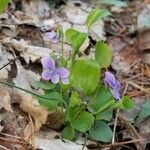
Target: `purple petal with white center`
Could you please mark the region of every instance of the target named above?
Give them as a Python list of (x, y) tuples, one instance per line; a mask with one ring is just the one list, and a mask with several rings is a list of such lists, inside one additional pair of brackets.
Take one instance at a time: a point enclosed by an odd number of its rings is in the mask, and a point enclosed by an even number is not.
[(116, 80), (113, 74), (107, 71), (105, 72), (105, 76), (104, 80), (105, 84), (109, 85), (111, 88), (114, 88), (116, 83)]
[(61, 79), (69, 77), (69, 73), (70, 74), (68, 70), (66, 68), (62, 67), (63, 68), (59, 68), (58, 67), (57, 72), (59, 75), (59, 76)]
[(55, 61), (50, 57), (46, 56), (41, 59), (41, 60), (43, 68), (44, 69), (49, 69), (53, 71), (54, 69), (55, 71)]
[(57, 84), (59, 81), (59, 75), (56, 73), (54, 73), (50, 75), (51, 82), (55, 84)]
[(42, 79), (46, 80), (50, 80), (51, 77), (51, 73), (49, 69), (47, 69), (43, 71), (42, 74)]
[(62, 78), (61, 81), (64, 85), (68, 85), (69, 83), (69, 79), (67, 78)]

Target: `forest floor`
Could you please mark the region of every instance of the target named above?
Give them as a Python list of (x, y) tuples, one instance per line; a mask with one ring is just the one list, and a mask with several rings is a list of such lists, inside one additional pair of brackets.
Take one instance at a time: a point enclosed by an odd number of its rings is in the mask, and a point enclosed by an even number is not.
[[(81, 136), (77, 141), (73, 142), (61, 140), (60, 137), (61, 129), (58, 129), (60, 121), (60, 115), (55, 112), (49, 112), (41, 107), (34, 106), (37, 100), (31, 95), (7, 86), (1, 85), (0, 90), (0, 149), (9, 150), (30, 150), (34, 149), (45, 150), (74, 150), (89, 149), (96, 150), (100, 149), (104, 150), (109, 149), (128, 150), (150, 150), (150, 118), (148, 117), (138, 124), (134, 124), (134, 120), (142, 109), (142, 105), (150, 98), (150, 0), (127, 0), (121, 1), (128, 6), (102, 5), (100, 2), (87, 0), (71, 0), (67, 2), (59, 1), (56, 8), (47, 2), (40, 0), (12, 0), (4, 14), (0, 14), (0, 81), (4, 81), (34, 92), (42, 92), (34, 86), (34, 82), (40, 80), (41, 78), (42, 67), (40, 59), (47, 54), (54, 54), (59, 57), (61, 50), (61, 42), (53, 43), (46, 36), (46, 32), (55, 29), (58, 25), (62, 26), (64, 33), (67, 29), (72, 27), (82, 32), (85, 32), (85, 21), (91, 9), (98, 7), (105, 7), (111, 12), (111, 16), (97, 22), (92, 30), (91, 43), (95, 45), (95, 40), (101, 40), (107, 42), (112, 50), (113, 54), (113, 60), (109, 69), (116, 74), (116, 76), (122, 85), (122, 93), (134, 98), (135, 105), (132, 111), (122, 112), (118, 112), (110, 123), (113, 129), (115, 123), (116, 127), (115, 134), (118, 138), (112, 143), (106, 145), (106, 143), (97, 143)], [(69, 58), (71, 49), (70, 45), (64, 42), (65, 58)], [(90, 45), (86, 44), (83, 46), (86, 50), (84, 55), (92, 55), (90, 52)], [(146, 108), (150, 110), (150, 105)]]

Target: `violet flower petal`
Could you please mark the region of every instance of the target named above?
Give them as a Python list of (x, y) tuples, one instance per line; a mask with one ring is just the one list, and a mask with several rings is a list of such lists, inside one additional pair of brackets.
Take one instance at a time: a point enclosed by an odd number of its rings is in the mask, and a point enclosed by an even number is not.
[(69, 79), (67, 78), (62, 78), (61, 81), (64, 85), (68, 85), (69, 83)]
[(47, 32), (46, 35), (53, 43), (57, 43), (59, 41), (59, 37), (57, 33), (53, 30), (51, 32)]
[(59, 75), (59, 76), (61, 79), (69, 77), (69, 73), (70, 74), (68, 70), (66, 68), (62, 67), (63, 68), (59, 68), (58, 67), (57, 72)]
[(46, 80), (50, 80), (51, 78), (51, 73), (49, 69), (47, 69), (43, 71), (42, 74), (42, 79)]
[(121, 85), (119, 81), (117, 80), (116, 79), (116, 84), (114, 88), (114, 90), (119, 91), (120, 91), (121, 87)]
[(46, 56), (41, 59), (41, 60), (43, 68), (44, 69), (49, 69), (53, 71), (54, 69), (55, 71), (55, 61), (50, 57)]
[(53, 29), (51, 32), (47, 32), (46, 35), (48, 38), (53, 39), (56, 35), (56, 33)]
[(118, 91), (114, 91), (113, 89), (112, 93), (114, 97), (116, 100), (120, 100), (120, 93)]
[(56, 73), (54, 73), (50, 75), (51, 82), (54, 84), (57, 84), (59, 81), (59, 75)]
[(105, 76), (104, 80), (105, 84), (109, 85), (111, 88), (114, 88), (116, 83), (116, 80), (113, 74), (107, 71), (105, 72)]

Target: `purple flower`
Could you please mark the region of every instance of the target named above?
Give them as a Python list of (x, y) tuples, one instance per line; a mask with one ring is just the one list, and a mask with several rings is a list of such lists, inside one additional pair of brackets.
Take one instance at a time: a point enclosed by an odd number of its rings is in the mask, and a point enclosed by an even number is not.
[(115, 99), (119, 100), (120, 98), (120, 92), (121, 86), (119, 81), (115, 78), (113, 74), (107, 71), (106, 70), (105, 75), (104, 81), (105, 85), (106, 85), (111, 88), (110, 89), (110, 90), (113, 95)]
[(53, 30), (51, 32), (47, 32), (46, 35), (53, 43), (57, 43), (59, 41), (59, 37), (57, 33)]
[(70, 73), (69, 72), (66, 68), (62, 67), (60, 68), (56, 68), (55, 62), (52, 58), (48, 57), (43, 57), (41, 60), (43, 68), (42, 77), (45, 80), (51, 80), (52, 83), (56, 84), (61, 80), (62, 83), (65, 84), (69, 84), (69, 80), (68, 78)]

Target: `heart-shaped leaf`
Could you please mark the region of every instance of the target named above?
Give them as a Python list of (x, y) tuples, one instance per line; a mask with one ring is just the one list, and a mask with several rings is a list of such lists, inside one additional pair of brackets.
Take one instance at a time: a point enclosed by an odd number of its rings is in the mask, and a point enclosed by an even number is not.
[(71, 140), (74, 138), (75, 134), (75, 129), (71, 126), (73, 125), (69, 124), (63, 129), (62, 134), (62, 136), (64, 139)]
[(88, 37), (86, 33), (83, 33), (78, 31), (74, 29), (68, 29), (66, 32), (66, 36), (67, 40), (69, 43), (69, 45), (70, 43), (72, 47), (75, 52), (77, 52), (80, 48), (86, 39)]
[(112, 130), (110, 128), (105, 122), (101, 121), (98, 121), (94, 123), (92, 127), (89, 131), (89, 133), (91, 137), (92, 138), (97, 141), (108, 142), (110, 142), (112, 138), (113, 134)]
[(110, 91), (106, 87), (102, 86), (100, 86), (96, 93), (97, 93), (95, 97), (95, 98), (92, 99), (88, 105), (88, 107), (89, 111), (90, 111), (95, 114), (96, 114), (103, 111), (107, 109), (113, 105), (114, 105), (116, 101), (114, 99)]
[(128, 96), (126, 96), (122, 97), (122, 99), (120, 101), (116, 102), (117, 103), (110, 108), (117, 109), (126, 109), (127, 110), (132, 108), (134, 104), (133, 100)]
[(94, 118), (92, 114), (88, 112), (87, 113), (84, 109), (84, 107), (80, 106), (76, 107), (73, 107), (69, 108), (68, 115), (70, 121), (72, 126), (77, 130), (83, 132), (85, 132), (90, 129), (94, 121)]
[(139, 123), (143, 121), (145, 119), (150, 116), (150, 100), (147, 100), (143, 105), (138, 117), (136, 120), (137, 123)]
[(82, 59), (84, 60), (80, 60), (75, 63), (71, 71), (70, 80), (70, 84), (71, 82), (72, 86), (78, 90), (80, 90), (84, 92), (85, 94), (89, 95), (93, 93), (96, 89), (99, 82), (100, 75), (99, 68), (97, 64), (94, 60)]
[(106, 43), (98, 41), (96, 44), (95, 49), (95, 58), (97, 62), (98, 63), (100, 68), (106, 68), (110, 66), (112, 58), (112, 52)]
[(2, 13), (6, 8), (10, 0), (0, 0), (0, 13)]
[(90, 28), (93, 24), (94, 23), (100, 19), (101, 19), (111, 14), (110, 13), (108, 10), (104, 9), (94, 9), (96, 10), (92, 10), (88, 16), (86, 22), (87, 27)]

